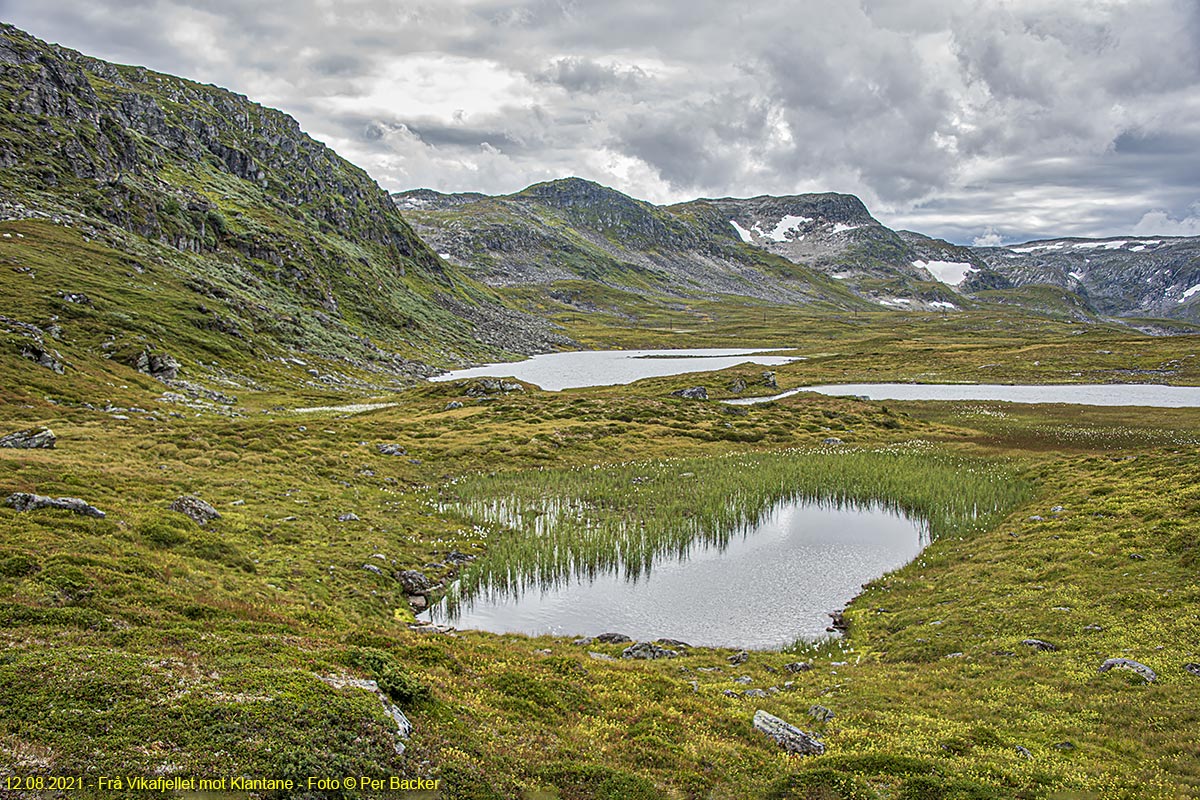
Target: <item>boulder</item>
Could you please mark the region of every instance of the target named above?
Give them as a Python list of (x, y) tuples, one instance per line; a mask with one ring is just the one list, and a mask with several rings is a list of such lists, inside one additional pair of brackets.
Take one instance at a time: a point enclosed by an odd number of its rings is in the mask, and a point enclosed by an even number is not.
[(823, 445), (833, 446), (840, 445), (844, 443), (840, 438), (836, 437), (828, 437), (823, 440)]
[(702, 400), (708, 400), (708, 394), (706, 388), (702, 386), (696, 386), (671, 392), (672, 395), (687, 399)]
[(762, 689), (755, 688), (743, 691), (741, 695), (744, 698), (765, 698), (769, 697), (768, 692)]
[(50, 351), (36, 344), (26, 344), (21, 351), (21, 355), (41, 366), (60, 374), (64, 374), (64, 367), (60, 360), (55, 356), (59, 355)]
[(693, 646), (680, 640), (668, 638), (660, 638), (655, 640), (655, 643), (669, 648), (684, 649), (689, 649)]
[(819, 722), (826, 722), (832, 719), (836, 715), (833, 711), (821, 705), (817, 704), (810, 707), (808, 711), (809, 716)]
[(377, 445), (377, 449), (380, 454), (388, 456), (403, 456), (408, 454), (405, 448), (395, 443), (385, 443)]
[(849, 627), (849, 622), (845, 617), (843, 611), (839, 610), (837, 611), (829, 612), (828, 615), (831, 619), (830, 628), (826, 628), (831, 632), (837, 632), (844, 633), (848, 631)]
[(739, 394), (745, 391), (747, 387), (746, 381), (742, 378), (738, 377), (729, 385), (728, 390), (732, 393)]
[(1039, 651), (1057, 651), (1058, 647), (1055, 645), (1045, 641), (1034, 638), (1029, 638), (1022, 640), (1021, 644), (1035, 649)]
[(1131, 670), (1140, 676), (1148, 683), (1156, 682), (1157, 677), (1155, 671), (1140, 662), (1125, 658), (1111, 658), (1104, 661), (1097, 671), (1100, 673), (1105, 673), (1115, 668)]
[(0, 448), (31, 449), (53, 449), (56, 444), (56, 436), (49, 428), (41, 428), (17, 432), (0, 437)]
[(673, 658), (679, 656), (678, 652), (647, 642), (642, 642), (630, 646), (622, 652), (622, 657), (629, 659), (645, 659), (650, 660), (662, 658)]
[(762, 374), (762, 380), (764, 385), (768, 388), (772, 388), (777, 389), (778, 387), (776, 380), (776, 374), (772, 371), (764, 371)]
[(809, 671), (813, 669), (811, 662), (793, 662), (784, 665), (783, 669), (790, 673), (795, 673)]
[(459, 409), (463, 407), (463, 403), (456, 400), (454, 400), (447, 403), (445, 407), (446, 410), (450, 410)]
[(760, 709), (755, 712), (753, 719), (753, 727), (775, 741), (787, 752), (802, 755), (819, 755), (824, 753), (826, 747), (813, 734), (807, 733), (785, 721)]
[(1183, 669), (1187, 672), (1195, 676), (1200, 677), (1200, 663), (1185, 663)]
[(359, 521), (360, 518), (353, 512), (349, 512), (340, 515), (336, 518), (338, 522), (348, 522)]
[(148, 350), (141, 350), (134, 359), (132, 365), (136, 370), (161, 380), (173, 380), (177, 377), (180, 366), (179, 362), (170, 355), (159, 353), (153, 353)]
[(612, 632), (604, 632), (594, 638), (596, 642), (611, 644), (624, 643), (633, 641), (630, 637), (623, 634)]
[(6, 498), (6, 504), (19, 512), (24, 512), (43, 508), (47, 508), (70, 511), (77, 514), (99, 518), (104, 518), (106, 513), (78, 498), (52, 498), (29, 493), (15, 493)]
[(197, 496), (186, 495), (178, 498), (170, 504), (169, 509), (183, 514), (191, 519), (199, 525), (203, 526), (216, 519), (220, 518), (221, 514), (211, 505)]
[(749, 658), (749, 653), (744, 650), (728, 657), (728, 662), (733, 665), (740, 665), (746, 663)]
[(416, 570), (403, 570), (395, 573), (394, 578), (400, 582), (405, 592), (409, 595), (423, 595), (428, 593), (432, 589), (433, 585), (429, 579), (422, 573)]

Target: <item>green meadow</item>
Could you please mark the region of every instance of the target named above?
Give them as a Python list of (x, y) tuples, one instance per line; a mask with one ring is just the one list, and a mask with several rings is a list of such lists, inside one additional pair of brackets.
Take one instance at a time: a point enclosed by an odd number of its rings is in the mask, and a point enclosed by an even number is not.
[[(109, 250), (42, 225), (4, 225), (41, 243), (26, 259), (44, 279), (94, 295), (94, 306), (72, 306), (50, 298), (22, 273), (0, 270), (0, 287), (38, 323), (59, 317), (64, 374), (39, 367), (12, 347), (0, 350), (0, 434), (46, 425), (59, 437), (54, 450), (0, 449), (2, 491), (82, 498), (107, 513), (103, 520), (52, 510), (0, 512), (0, 778), (132, 775), (304, 779), (323, 774), (437, 779), (442, 798), (1183, 798), (1200, 796), (1199, 678), (1184, 667), (1200, 661), (1200, 452), (1200, 411), (871, 401), (804, 395), (742, 409), (670, 396), (673, 390), (701, 384), (722, 399), (738, 377), (764, 395), (760, 367), (553, 393), (530, 387), (496, 393), (476, 383), (379, 383), (378, 374), (314, 357), (311, 367), (345, 375), (340, 386), (310, 380), (305, 369), (215, 336), (165, 272), (116, 307)], [(932, 541), (915, 561), (870, 583), (847, 609), (848, 635), (729, 663), (730, 650), (695, 648), (669, 661), (622, 660), (622, 645), (413, 627), (409, 596), (393, 573), (419, 569), (437, 586), (550, 579), (572, 566), (633, 568), (699, 541), (719, 540), (786, 497), (890, 505), (927, 520)], [(941, 315), (866, 313), (805, 317), (783, 307), (703, 304), (627, 318), (563, 316), (568, 334), (589, 346), (757, 344), (789, 347), (805, 359), (775, 370), (780, 388), (843, 380), (1152, 381), (1197, 384), (1194, 337), (1150, 338), (1122, 326), (981, 312)], [(228, 397), (181, 400), (114, 352), (177, 341), (183, 377)], [(759, 707), (823, 738), (824, 756), (789, 756), (750, 725)], [(394, 724), (376, 694), (323, 682), (329, 676), (372, 680), (414, 725), (398, 755)], [(204, 527), (167, 507), (180, 495), (197, 494), (222, 514)], [(1126, 670), (1097, 671), (1111, 657), (1134, 658), (1158, 673), (1153, 684)], [(373, 796), (370, 790), (261, 791), (263, 797)], [(70, 797), (106, 797), (93, 783)], [(822, 722), (808, 714), (815, 704), (835, 712)], [(751, 687), (767, 697), (729, 696)]]

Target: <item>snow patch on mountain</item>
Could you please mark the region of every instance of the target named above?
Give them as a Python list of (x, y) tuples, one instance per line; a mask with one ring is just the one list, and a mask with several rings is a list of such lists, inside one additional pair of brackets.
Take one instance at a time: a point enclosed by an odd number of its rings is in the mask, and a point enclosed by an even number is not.
[(963, 262), (933, 261), (916, 260), (911, 263), (915, 267), (925, 269), (937, 280), (948, 285), (958, 286), (972, 273), (978, 271), (972, 264)]

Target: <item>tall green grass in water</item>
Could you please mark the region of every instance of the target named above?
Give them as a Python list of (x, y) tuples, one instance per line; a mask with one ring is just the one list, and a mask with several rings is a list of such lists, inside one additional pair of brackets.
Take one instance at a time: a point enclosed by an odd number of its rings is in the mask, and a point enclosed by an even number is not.
[(562, 469), (545, 469), (469, 475), (446, 487), (440, 509), (488, 532), (488, 554), (465, 570), (448, 598), (447, 613), (453, 619), (461, 601), (504, 594), (518, 596), (527, 589), (622, 572), (631, 580), (649, 572), (655, 559), (686, 556), (697, 543), (720, 546), (756, 525), (780, 502), (803, 501), (836, 507), (883, 508), (925, 522), (930, 540), (949, 535), (962, 536), (991, 527), (1031, 494), (1031, 487), (1002, 464), (939, 452), (923, 442), (870, 450), (827, 448)]

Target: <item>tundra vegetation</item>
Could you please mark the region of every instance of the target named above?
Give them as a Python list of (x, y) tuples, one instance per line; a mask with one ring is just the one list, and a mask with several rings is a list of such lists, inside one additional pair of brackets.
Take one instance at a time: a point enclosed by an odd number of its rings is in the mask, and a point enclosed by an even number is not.
[[(74, 797), (110, 797), (98, 777), (235, 777), (264, 782), (356, 775), (437, 780), (443, 798), (898, 798), (1183, 798), (1200, 796), (1200, 581), (1200, 410), (867, 401), (805, 394), (735, 410), (719, 400), (819, 383), (871, 381), (1200, 384), (1194, 336), (1149, 337), (1132, 326), (1195, 332), (1188, 320), (1107, 322), (1061, 286), (981, 289), (955, 313), (892, 312), (777, 255), (740, 252), (762, 274), (806, 283), (810, 302), (678, 292), (634, 270), (620, 286), (581, 262), (552, 286), (488, 286), (426, 247), (369, 177), (301, 133), (297, 122), (218, 88), (86, 58), (1, 26), (0, 55), (0, 438), (25, 431), (0, 449), (0, 506), (0, 776), (6, 797), (42, 797), (18, 777), (84, 776)], [(544, 541), (591, 564), (637, 564), (752, 520), (778, 497), (893, 503), (928, 520), (932, 541), (915, 561), (870, 583), (845, 611), (846, 634), (774, 653), (690, 647), (675, 659), (624, 659), (625, 644), (413, 627), (413, 609), (461, 576), (465, 585), (562, 569)], [(776, 390), (752, 367), (552, 393), (511, 382), (423, 382), (430, 368), (570, 345), (594, 347), (784, 346), (800, 359), (776, 370)], [(823, 754), (793, 756), (753, 726), (759, 710), (821, 738)], [(261, 797), (369, 796), (370, 791), (319, 788), (262, 788)], [(707, 401), (671, 394), (703, 384)], [(897, 289), (876, 269), (870, 291)], [(952, 290), (923, 280), (932, 299)]]
[[(0, 478), (6, 491), (82, 498), (107, 513), (103, 520), (47, 509), (20, 513), (3, 507), (0, 549), (0, 760), (6, 774), (262, 775), (281, 778), (345, 772), (441, 778), (445, 797), (1189, 797), (1200, 793), (1195, 676), (1183, 666), (1200, 660), (1195, 518), (1200, 504), (1197, 410), (872, 402), (804, 394), (744, 409), (670, 396), (673, 390), (702, 383), (719, 399), (741, 378), (751, 393), (767, 393), (758, 367), (573, 391), (487, 390), (480, 382), (419, 384), (387, 392), (308, 381), (306, 369), (235, 350), (207, 356), (204, 328), (178, 357), (186, 370), (239, 382), (235, 399), (174, 398), (167, 387), (98, 347), (116, 324), (104, 299), (110, 251), (46, 223), (0, 225), (22, 235), (22, 261), (94, 298), (94, 306), (67, 305), (8, 269), (0, 280), (33, 319), (60, 318), (63, 375), (4, 349), (3, 431), (49, 427), (58, 438), (54, 449), (0, 449)], [(601, 564), (616, 550), (634, 563), (653, 550), (720, 533), (790, 495), (889, 500), (930, 520), (933, 541), (914, 563), (872, 582), (847, 609), (848, 635), (729, 663), (732, 651), (696, 648), (673, 660), (622, 660), (623, 644), (572, 645), (572, 638), (414, 631), (407, 590), (394, 574), (417, 569), (434, 582), (543, 558), (524, 523), (546, 509), (587, 509), (595, 536), (586, 539), (564, 513), (551, 536)], [(1162, 370), (1173, 383), (1196, 384), (1192, 339), (1146, 337), (1126, 329), (988, 314), (851, 316), (819, 326), (779, 308), (755, 309), (712, 307), (713, 329), (687, 343), (746, 342), (790, 346), (805, 359), (776, 369), (779, 388), (842, 379), (960, 379), (989, 372), (1002, 380), (1059, 382), (1107, 380), (1125, 370)], [(758, 707), (823, 738), (823, 756), (790, 756), (750, 725)], [(155, 295), (130, 295), (127, 324), (172, 325), (170, 313), (189, 314), (165, 274)], [(584, 318), (566, 328), (576, 340), (657, 347), (675, 341), (665, 331), (607, 328)], [(318, 675), (372, 679), (415, 726), (403, 755), (395, 754), (395, 724), (373, 693), (330, 687)], [(182, 495), (199, 495), (222, 515), (202, 526), (168, 507)], [(1111, 657), (1133, 658), (1157, 671), (1153, 684), (1126, 670), (1097, 671)], [(726, 695), (749, 688), (782, 689), (763, 698)], [(817, 704), (835, 713), (820, 722), (807, 714)], [(338, 366), (366, 385), (373, 375)]]

